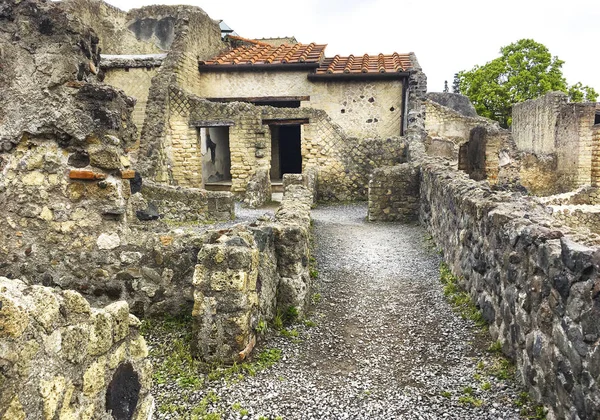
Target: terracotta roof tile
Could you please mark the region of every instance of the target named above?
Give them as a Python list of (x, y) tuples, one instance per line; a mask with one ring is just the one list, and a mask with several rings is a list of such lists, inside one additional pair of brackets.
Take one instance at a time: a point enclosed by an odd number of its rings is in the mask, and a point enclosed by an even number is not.
[(316, 64), (320, 63), (324, 56), (324, 50), (326, 46), (313, 43), (309, 44), (295, 44), (291, 45), (283, 44), (279, 46), (275, 46), (255, 41), (252, 46), (242, 46), (226, 52), (212, 59), (200, 62), (199, 64), (205, 66), (232, 65), (287, 64), (313, 63)]
[(394, 53), (390, 55), (378, 54), (380, 55), (369, 55), (357, 56), (351, 55), (347, 57), (342, 57), (338, 55), (332, 58), (326, 58), (322, 61), (321, 66), (317, 69), (316, 74), (365, 74), (382, 73), (403, 72), (412, 69), (412, 62), (409, 54), (402, 54)]

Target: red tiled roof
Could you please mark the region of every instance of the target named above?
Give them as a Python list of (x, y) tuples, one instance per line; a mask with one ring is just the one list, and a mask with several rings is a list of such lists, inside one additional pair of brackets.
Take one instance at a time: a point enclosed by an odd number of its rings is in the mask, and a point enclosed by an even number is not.
[(357, 56), (351, 55), (347, 57), (341, 57), (338, 55), (332, 58), (325, 58), (318, 69), (315, 74), (363, 74), (403, 72), (412, 69), (412, 62), (409, 54), (402, 54), (394, 53), (390, 55), (378, 54), (380, 55), (369, 55)]
[(318, 45), (314, 43), (308, 44), (301, 44), (273, 46), (263, 43), (256, 42), (256, 45), (239, 47), (224, 53), (210, 60), (202, 61), (198, 64), (206, 66), (230, 65), (285, 64), (308, 64), (312, 63), (316, 64), (320, 63), (323, 58), (326, 45)]

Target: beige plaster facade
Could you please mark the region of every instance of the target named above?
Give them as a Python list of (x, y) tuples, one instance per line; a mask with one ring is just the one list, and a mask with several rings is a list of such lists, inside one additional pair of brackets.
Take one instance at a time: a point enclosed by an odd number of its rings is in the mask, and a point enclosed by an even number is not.
[(342, 79), (322, 81), (308, 80), (308, 71), (252, 72), (229, 72), (201, 73), (199, 85), (193, 93), (201, 97), (212, 98), (309, 97), (309, 100), (302, 101), (301, 106), (324, 110), (345, 132), (348, 136), (362, 138), (383, 138), (401, 135), (403, 100), (403, 84), (401, 80), (359, 80), (347, 81)]

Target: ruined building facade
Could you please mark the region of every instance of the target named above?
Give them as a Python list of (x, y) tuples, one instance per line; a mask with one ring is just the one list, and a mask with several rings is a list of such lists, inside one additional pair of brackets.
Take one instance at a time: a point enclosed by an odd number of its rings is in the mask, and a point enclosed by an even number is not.
[[(126, 13), (99, 2), (73, 1), (64, 2), (70, 12), (80, 16), (98, 32), (103, 54), (100, 66), (105, 82), (121, 89), (128, 95), (136, 98), (133, 117), (141, 140), (133, 149), (137, 154), (135, 160), (142, 175), (157, 182), (173, 185), (231, 191), (251, 205), (258, 205), (270, 197), (271, 185), (280, 186), (283, 173), (298, 173), (313, 166), (319, 174), (318, 192), (322, 200), (365, 199), (369, 172), (378, 165), (397, 163), (402, 157), (403, 143), (402, 139), (411, 107), (411, 92), (424, 91), (424, 78), (414, 54), (371, 55), (325, 58), (325, 45), (292, 43), (281, 44), (231, 37), (228, 44), (222, 40), (219, 25), (200, 10), (188, 7), (148, 7)], [(110, 29), (101, 23), (110, 19)]]

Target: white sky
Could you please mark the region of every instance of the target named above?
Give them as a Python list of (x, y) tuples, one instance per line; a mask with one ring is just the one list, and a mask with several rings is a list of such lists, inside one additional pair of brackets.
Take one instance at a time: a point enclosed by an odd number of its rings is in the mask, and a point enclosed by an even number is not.
[(547, 46), (551, 53), (564, 61), (563, 72), (569, 84), (579, 82), (593, 87), (600, 93), (600, 9), (598, 0), (571, 0), (566, 2), (534, 0), (505, 0), (494, 2), (478, 0), (302, 0), (295, 2), (276, 0), (107, 0), (112, 4), (125, 10), (151, 4), (189, 4), (201, 7), (214, 19), (222, 19), (241, 36), (252, 38), (294, 36), (302, 43), (327, 43), (326, 56), (355, 54), (400, 53), (414, 52), (428, 78), (428, 91), (442, 91), (446, 79), (451, 87), (454, 73), (470, 69), (477, 64), (483, 64), (498, 56), (500, 48), (522, 38), (531, 38)]

